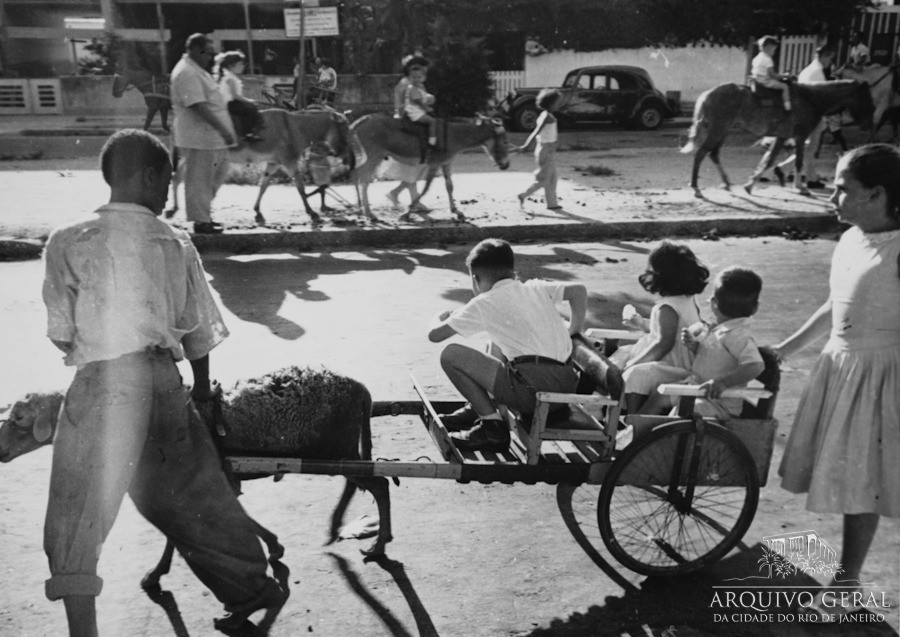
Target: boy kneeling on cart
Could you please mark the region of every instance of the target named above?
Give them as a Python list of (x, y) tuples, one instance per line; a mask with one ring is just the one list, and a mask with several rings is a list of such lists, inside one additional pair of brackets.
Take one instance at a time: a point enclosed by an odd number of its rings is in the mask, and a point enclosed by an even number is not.
[[(439, 313), (427, 336), (431, 342), (441, 342), (457, 334), (467, 338), (486, 332), (491, 342), (490, 354), (456, 343), (449, 344), (442, 352), (440, 362), (449, 379), (469, 403), (462, 408), (441, 418), (459, 450), (501, 452), (507, 450), (510, 443), (509, 427), (499, 407), (518, 410), (524, 422), (531, 422), (537, 391), (572, 393), (577, 385), (577, 372), (571, 359), (572, 347), (571, 336), (581, 331), (586, 314), (587, 294), (584, 285), (531, 280), (523, 283), (516, 278), (514, 254), (510, 243), (499, 239), (485, 239), (472, 249), (466, 260), (475, 297), (460, 309)], [(555, 305), (566, 300), (572, 309), (568, 326), (561, 317)]]

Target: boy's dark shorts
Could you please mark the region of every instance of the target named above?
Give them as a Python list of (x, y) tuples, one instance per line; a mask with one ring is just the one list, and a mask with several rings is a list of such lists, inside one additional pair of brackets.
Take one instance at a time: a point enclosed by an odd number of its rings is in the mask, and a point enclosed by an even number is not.
[(535, 407), (536, 391), (571, 393), (575, 391), (578, 379), (574, 365), (570, 362), (557, 364), (538, 362), (512, 362), (505, 363), (496, 376), (492, 393), (496, 404), (502, 404), (523, 414), (533, 414)]

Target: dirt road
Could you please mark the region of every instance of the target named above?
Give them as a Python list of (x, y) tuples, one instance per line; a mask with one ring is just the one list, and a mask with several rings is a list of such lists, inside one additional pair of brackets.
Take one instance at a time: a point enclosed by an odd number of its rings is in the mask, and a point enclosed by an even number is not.
[[(320, 635), (486, 637), (502, 635), (642, 636), (753, 635), (897, 635), (900, 594), (900, 525), (884, 519), (864, 573), (874, 589), (885, 594), (886, 622), (876, 625), (819, 625), (716, 619), (712, 593), (729, 578), (759, 574), (762, 537), (812, 529), (839, 551), (840, 516), (811, 514), (803, 508), (803, 498), (782, 492), (775, 472), (814, 351), (809, 352), (786, 367), (776, 413), (780, 423), (769, 484), (762, 491), (759, 511), (741, 549), (708, 572), (671, 581), (640, 577), (617, 565), (601, 546), (593, 561), (572, 539), (557, 510), (553, 486), (464, 485), (442, 480), (408, 479), (392, 489), (395, 538), (384, 561), (364, 564), (354, 540), (323, 548), (327, 519), (341, 488), (340, 478), (289, 476), (277, 484), (269, 480), (247, 483), (242, 501), (252, 514), (280, 535), (291, 571), (292, 595), (272, 633), (276, 636)], [(431, 316), (468, 299), (469, 285), (463, 264), (466, 247), (301, 254), (291, 252), (205, 256), (205, 262), (233, 335), (212, 354), (213, 373), (225, 384), (291, 363), (325, 364), (366, 382), (376, 399), (412, 398), (410, 372), (437, 396), (453, 397), (436, 361), (440, 349), (423, 337)], [(163, 586), (171, 595), (167, 612), (144, 595), (137, 583), (162, 550), (163, 540), (126, 501), (99, 565), (106, 584), (99, 602), (101, 634), (149, 637), (213, 635), (211, 620), (221, 609), (178, 559)], [(50, 457), (46, 449), (0, 467), (3, 488), (0, 532), (0, 634), (21, 637), (65, 635), (64, 609), (43, 597), (46, 562), (40, 545)], [(826, 273), (832, 238), (803, 242), (772, 238), (690, 242), (714, 270), (736, 262), (753, 266), (766, 283), (756, 329), (760, 342), (771, 343), (799, 325), (826, 295)], [(519, 264), (521, 276), (583, 281), (590, 291), (589, 324), (615, 325), (622, 306), (630, 301), (646, 312), (653, 300), (636, 283), (653, 243), (523, 245)], [(44, 315), (40, 297), (40, 263), (0, 264), (0, 347), (7, 365), (0, 384), (0, 405), (27, 391), (47, 386), (64, 387), (70, 375), (43, 336)], [(380, 458), (437, 458), (434, 450), (415, 419), (385, 418), (374, 421), (375, 453)], [(357, 499), (349, 517), (376, 512), (370, 497)], [(775, 583), (814, 588), (818, 583), (807, 575)]]
[[(760, 183), (751, 198), (738, 186), (729, 193), (719, 188), (720, 176), (708, 160), (703, 166), (700, 182), (706, 198), (698, 200), (688, 186), (691, 158), (678, 152), (687, 132), (683, 129), (663, 129), (650, 133), (609, 128), (596, 130), (562, 132), (558, 157), (562, 211), (548, 211), (539, 192), (520, 211), (516, 197), (532, 180), (533, 160), (529, 154), (511, 156), (513, 166), (506, 172), (498, 171), (482, 151), (462, 154), (453, 165), (456, 202), (470, 223), (480, 227), (511, 225), (573, 224), (727, 217), (763, 218), (781, 215), (826, 213), (828, 191), (818, 190), (809, 198), (771, 183)], [(41, 238), (55, 226), (92, 210), (106, 193), (94, 156), (57, 159), (50, 150), (39, 160), (13, 160), (0, 163), (0, 186), (8, 203), (0, 220), (0, 236)], [(272, 185), (261, 203), (267, 222), (265, 228), (256, 227), (252, 210), (258, 191), (254, 185), (224, 185), (214, 204), (214, 218), (231, 230), (270, 232), (311, 229), (293, 185)], [(737, 134), (723, 152), (723, 162), (735, 184), (743, 184), (763, 153), (748, 136)], [(358, 201), (352, 185), (336, 185), (327, 201), (340, 212), (328, 216), (324, 229), (362, 225), (360, 214), (345, 207)], [(423, 200), (434, 212), (426, 218), (414, 217), (413, 225), (451, 225), (457, 223), (450, 210), (443, 181), (439, 177)], [(381, 222), (375, 228), (397, 227), (400, 211), (392, 210), (385, 196), (395, 182), (376, 182), (370, 189), (370, 201)], [(827, 176), (833, 172), (835, 157), (832, 147), (827, 147), (819, 169)], [(175, 224), (189, 229), (182, 210), (172, 219)], [(243, 174), (240, 181), (255, 185), (256, 179)], [(510, 141), (522, 143), (522, 134), (510, 134)], [(48, 144), (59, 143), (59, 139), (48, 138)], [(312, 203), (318, 208), (318, 196)]]

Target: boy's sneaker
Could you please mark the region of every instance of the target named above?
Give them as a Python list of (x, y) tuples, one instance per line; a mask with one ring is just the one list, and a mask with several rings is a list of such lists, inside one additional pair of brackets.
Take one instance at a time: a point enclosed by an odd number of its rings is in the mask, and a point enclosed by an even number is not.
[(478, 416), (477, 412), (473, 409), (470, 403), (466, 403), (464, 406), (451, 413), (440, 415), (441, 421), (449, 432), (456, 432), (470, 429), (475, 426)]
[(454, 443), (459, 451), (487, 451), (500, 453), (508, 450), (511, 441), (508, 424), (500, 420), (479, 420), (474, 427), (466, 431), (451, 434)]

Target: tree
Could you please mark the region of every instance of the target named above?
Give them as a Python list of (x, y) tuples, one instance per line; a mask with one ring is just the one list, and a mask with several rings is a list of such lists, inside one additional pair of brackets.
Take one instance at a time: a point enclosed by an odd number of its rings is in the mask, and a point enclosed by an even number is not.
[(464, 7), (456, 13), (465, 15), (473, 29), (491, 29), (482, 25), (503, 25), (502, 28), (519, 30), (549, 49), (602, 50), (611, 48), (668, 45), (677, 46), (700, 42), (742, 46), (750, 39), (767, 33), (818, 34), (824, 31), (837, 32), (849, 25), (855, 12), (861, 7), (872, 5), (870, 0), (743, 0), (560, 0), (550, 3), (543, 0), (460, 0), (455, 0), (454, 7)]
[(441, 116), (470, 116), (479, 111), (484, 111), (488, 100), (492, 95), (492, 81), (482, 38), (450, 32), (448, 22), (439, 15), (431, 25), (431, 46), (426, 48), (426, 53), (433, 62), (429, 70), (427, 83), (430, 92), (436, 95), (436, 112)]
[(101, 38), (94, 38), (84, 48), (90, 55), (79, 58), (78, 63), (79, 75), (111, 75), (115, 74), (123, 52), (123, 44), (120, 37), (111, 32), (105, 32)]

